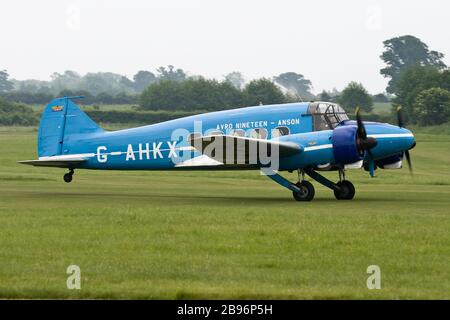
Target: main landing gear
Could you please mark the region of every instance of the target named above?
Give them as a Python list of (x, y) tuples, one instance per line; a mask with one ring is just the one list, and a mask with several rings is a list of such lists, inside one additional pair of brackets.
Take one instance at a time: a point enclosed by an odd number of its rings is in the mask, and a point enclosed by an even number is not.
[(354, 198), (355, 192), (355, 187), (351, 182), (345, 179), (345, 171), (342, 169), (339, 170), (339, 181), (335, 183), (321, 175), (312, 169), (299, 169), (298, 171), (299, 181), (295, 184), (286, 179), (274, 171), (265, 169), (266, 170), (262, 170), (269, 178), (293, 192), (293, 196), (296, 201), (310, 201), (314, 198), (315, 192), (314, 186), (309, 182), (304, 179), (305, 173), (313, 179), (323, 185), (333, 190), (336, 200), (350, 200)]
[(336, 183), (336, 188), (333, 189), (336, 199), (341, 200), (352, 200), (355, 194), (355, 188), (353, 184), (349, 181), (345, 179), (345, 171), (340, 169), (339, 173), (339, 177), (340, 181)]
[(70, 170), (68, 173), (64, 174), (63, 178), (66, 183), (70, 183), (71, 182), (73, 178), (74, 171), (75, 170), (71, 169)]
[(305, 180), (304, 179), (304, 172), (299, 170), (298, 172), (299, 176), (299, 181), (295, 184), (299, 189), (299, 191), (293, 191), (293, 196), (296, 201), (310, 201), (314, 198), (315, 192), (314, 186), (309, 182)]
[(345, 172), (343, 169), (339, 169), (339, 182), (335, 183), (329, 180), (315, 171), (311, 169), (305, 169), (305, 172), (312, 178), (323, 185), (333, 190), (336, 200), (350, 200), (354, 198), (355, 192), (355, 188), (353, 184), (349, 180), (345, 180)]

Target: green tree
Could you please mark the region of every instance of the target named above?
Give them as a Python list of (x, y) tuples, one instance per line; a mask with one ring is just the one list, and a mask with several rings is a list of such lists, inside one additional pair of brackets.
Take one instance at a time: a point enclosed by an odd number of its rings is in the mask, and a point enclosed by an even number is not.
[(274, 81), (278, 84), (287, 89), (290, 93), (295, 95), (299, 97), (303, 100), (307, 100), (311, 99), (315, 96), (310, 92), (312, 88), (312, 84), (310, 80), (305, 79), (303, 75), (293, 72), (286, 72), (274, 77)]
[(156, 110), (162, 109), (167, 110), (176, 110), (177, 108), (181, 108), (180, 104), (182, 103), (181, 88), (181, 83), (174, 81), (166, 80), (162, 80), (151, 85), (146, 88), (142, 93), (140, 97), (140, 102), (139, 102), (141, 109)]
[(181, 69), (177, 69), (172, 65), (168, 65), (167, 68), (162, 66), (157, 69), (158, 77), (159, 80), (181, 81), (182, 81), (186, 80), (187, 76), (185, 72)]
[(250, 82), (246, 85), (243, 91), (247, 98), (246, 99), (249, 105), (267, 104), (271, 104), (284, 103), (286, 99), (282, 91), (269, 79), (265, 78), (261, 78)]
[(430, 51), (427, 45), (417, 38), (411, 35), (407, 35), (390, 39), (383, 42), (385, 50), (380, 57), (388, 66), (380, 70), (380, 73), (385, 77), (390, 78), (386, 91), (392, 94), (395, 90), (395, 86), (401, 72), (406, 68), (412, 65), (431, 66), (441, 69), (446, 67), (445, 63), (442, 60), (444, 56), (442, 53), (435, 51)]
[(185, 110), (193, 110), (197, 109), (204, 110), (220, 110), (234, 108), (243, 104), (243, 95), (239, 90), (229, 83), (225, 82), (219, 82), (215, 80), (209, 80), (202, 78), (196, 79), (188, 79), (181, 85), (183, 98), (185, 101)]
[(384, 94), (382, 93), (377, 94), (373, 95), (373, 101), (376, 102), (383, 103), (387, 103), (389, 102), (389, 98)]
[(76, 89), (79, 90), (85, 90), (90, 92), (94, 95), (97, 95), (101, 93), (107, 93), (112, 96), (118, 92), (128, 92), (130, 93), (134, 91), (130, 86), (130, 81), (124, 81), (124, 76), (115, 73), (109, 72), (99, 72), (95, 73), (88, 73), (81, 78), (79, 85)]
[(95, 102), (97, 103), (104, 104), (114, 104), (114, 97), (111, 93), (107, 92), (102, 92), (98, 94), (97, 94), (95, 98)]
[(243, 86), (245, 81), (241, 73), (236, 71), (229, 73), (228, 74), (224, 76), (226, 82), (227, 82), (234, 86), (234, 87), (238, 89), (242, 89), (242, 85)]
[(338, 97), (338, 101), (345, 109), (346, 107), (347, 112), (352, 112), (358, 107), (367, 112), (369, 112), (372, 110), (373, 102), (371, 95), (367, 91), (361, 83), (354, 82), (350, 82), (346, 88), (342, 92), (339, 98)]
[(429, 125), (436, 125), (444, 123), (450, 120), (450, 92), (447, 90), (439, 88), (431, 88), (421, 92), (416, 98), (415, 107), (416, 113), (415, 111), (416, 119), (417, 123), (424, 126)]
[(123, 88), (131, 89), (128, 91), (134, 90), (134, 82), (129, 79), (128, 77), (124, 76), (122, 76), (119, 82), (119, 85)]
[(14, 125), (21, 125), (26, 126), (37, 125), (39, 121), (39, 117), (37, 113), (33, 111), (30, 107), (20, 104), (5, 100), (0, 96), (0, 125), (5, 125), (9, 126)]
[(0, 93), (11, 91), (14, 87), (13, 83), (9, 80), (8, 81), (9, 75), (6, 70), (0, 70)]
[(215, 80), (209, 80), (203, 78), (189, 79), (183, 82), (166, 80), (156, 82), (145, 89), (142, 93), (140, 99), (140, 109), (161, 110), (159, 109), (170, 110), (219, 110), (239, 107), (244, 105), (245, 101), (243, 93), (229, 83), (225, 82), (219, 82)]
[(27, 80), (17, 81), (18, 86), (17, 90), (19, 91), (38, 94), (39, 93), (51, 94), (52, 92), (50, 82), (46, 81), (38, 80), (29, 79), (31, 80)]
[(70, 90), (67, 89), (63, 90), (57, 94), (58, 97), (75, 96), (80, 96), (84, 98), (81, 101), (80, 99), (80, 103), (85, 104), (91, 104), (95, 102), (95, 98), (89, 91), (83, 90)]
[(134, 84), (134, 88), (137, 92), (141, 92), (151, 84), (155, 82), (157, 79), (155, 75), (151, 72), (150, 71), (140, 70), (133, 76)]
[(413, 65), (402, 71), (395, 87), (395, 95), (394, 102), (399, 105), (401, 105), (404, 109), (405, 122), (415, 118), (415, 111), (414, 107), (417, 96), (423, 91), (435, 87), (440, 87), (445, 74), (441, 74), (439, 70), (430, 66), (423, 66)]
[(320, 93), (319, 98), (319, 100), (322, 101), (327, 101), (325, 102), (331, 101), (332, 98), (329, 93), (325, 90), (324, 90)]
[(64, 90), (78, 90), (80, 85), (81, 80), (81, 76), (77, 72), (69, 70), (65, 70), (63, 74), (55, 72), (51, 75), (51, 80), (50, 85), (53, 93), (56, 94)]
[(440, 76), (440, 87), (449, 91), (450, 91), (450, 69), (446, 69), (444, 70), (443, 70)]

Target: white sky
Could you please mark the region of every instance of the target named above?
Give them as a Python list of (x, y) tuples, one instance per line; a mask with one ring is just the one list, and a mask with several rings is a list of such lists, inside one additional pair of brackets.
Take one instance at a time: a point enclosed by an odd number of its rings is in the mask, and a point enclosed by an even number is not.
[(158, 66), (172, 64), (194, 74), (221, 79), (224, 74), (238, 69), (248, 79), (264, 76), (270, 77), (286, 71), (299, 72), (313, 82), (315, 92), (335, 87), (341, 89), (352, 80), (360, 81), (373, 93), (385, 91), (387, 80), (378, 73), (383, 64), (379, 57), (382, 51), (382, 41), (391, 37), (408, 34), (416, 36), (429, 45), (430, 49), (446, 54), (445, 62), (450, 66), (450, 0), (409, 1), (405, 0), (310, 0), (306, 1), (294, 0), (146, 0), (0, 0), (0, 69), (7, 69), (13, 79), (48, 79), (53, 71), (75, 70), (82, 74), (87, 72), (110, 71), (132, 76), (136, 71), (144, 69), (153, 71)]

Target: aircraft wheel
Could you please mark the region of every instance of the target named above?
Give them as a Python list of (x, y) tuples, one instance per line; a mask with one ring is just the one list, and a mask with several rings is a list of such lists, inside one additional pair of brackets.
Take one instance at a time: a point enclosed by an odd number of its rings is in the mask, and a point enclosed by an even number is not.
[(314, 198), (315, 192), (314, 186), (309, 182), (307, 181), (303, 181), (295, 184), (296, 186), (300, 188), (300, 192), (293, 192), (293, 196), (296, 201), (310, 201)]
[(342, 181), (337, 183), (337, 185), (342, 189), (340, 190), (334, 190), (334, 194), (337, 200), (352, 200), (355, 194), (355, 188), (353, 184), (349, 181), (348, 180), (344, 180)]
[(63, 178), (66, 183), (70, 183), (72, 181), (73, 175), (72, 173), (66, 173), (63, 177)]

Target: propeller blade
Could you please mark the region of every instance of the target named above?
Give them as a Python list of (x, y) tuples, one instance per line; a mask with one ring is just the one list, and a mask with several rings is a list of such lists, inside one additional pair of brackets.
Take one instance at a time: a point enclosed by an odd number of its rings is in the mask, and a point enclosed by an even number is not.
[(397, 112), (398, 126), (401, 128), (405, 127), (404, 126), (404, 122), (402, 108), (403, 107), (399, 106), (397, 108)]
[(406, 150), (404, 153), (405, 157), (407, 161), (410, 174), (413, 175), (412, 163), (411, 160), (409, 152), (409, 150)]
[(362, 120), (359, 107), (357, 107), (356, 110), (357, 129), (357, 134), (359, 139), (365, 140), (367, 137), (366, 131)]
[(370, 150), (367, 150), (367, 151), (369, 158), (369, 171), (370, 177), (374, 178), (375, 163), (373, 159), (373, 158), (372, 154)]
[[(402, 107), (398, 105), (397, 110), (398, 126), (401, 128), (405, 127), (404, 126), (404, 118), (403, 116)], [(413, 172), (411, 158), (409, 152), (409, 150), (405, 150), (404, 153), (404, 157), (406, 158), (410, 174), (413, 175)], [(415, 145), (415, 142), (413, 146), (412, 149)]]
[(357, 146), (361, 154), (367, 153), (369, 157), (369, 164), (373, 168), (370, 170), (372, 178), (375, 166), (372, 154), (370, 150), (376, 146), (378, 142), (375, 138), (371, 137), (367, 137), (367, 133), (361, 116), (361, 112), (359, 107), (357, 107), (356, 110), (357, 132), (356, 133), (357, 136), (356, 141)]

